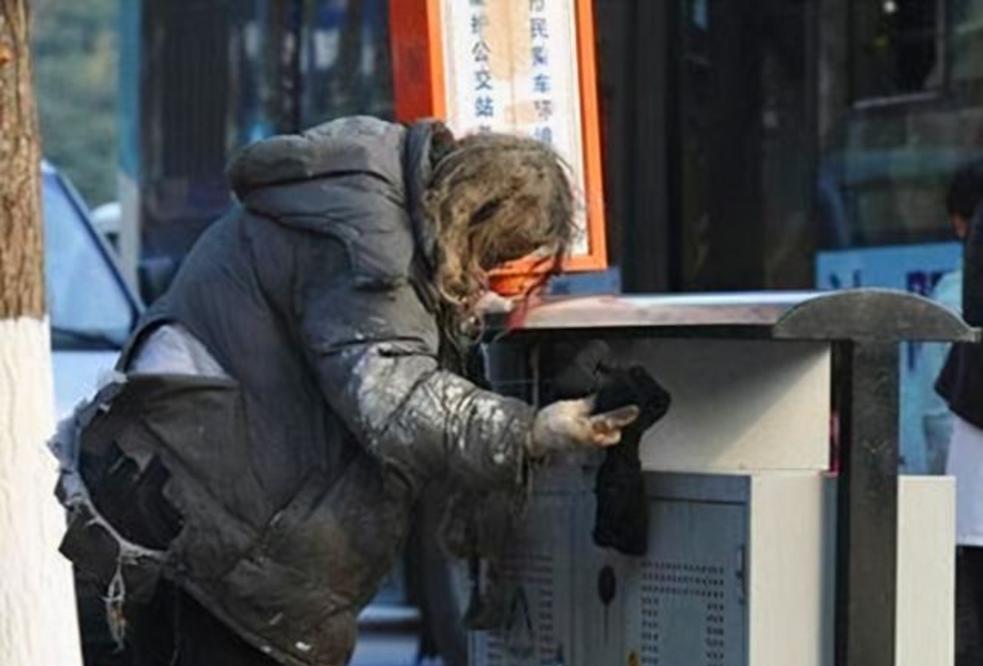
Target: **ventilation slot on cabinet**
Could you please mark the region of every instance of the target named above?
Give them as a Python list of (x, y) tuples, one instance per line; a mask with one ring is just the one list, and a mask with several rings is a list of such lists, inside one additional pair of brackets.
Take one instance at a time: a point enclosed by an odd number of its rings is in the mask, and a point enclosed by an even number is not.
[(723, 666), (725, 659), (725, 568), (719, 565), (646, 560), (643, 564), (641, 594), (641, 657), (643, 666), (660, 666), (666, 655), (666, 640), (660, 620), (660, 611), (670, 604), (678, 614), (682, 609), (692, 622), (692, 628), (702, 627), (698, 634), (702, 642), (703, 666)]
[(526, 553), (521, 557), (509, 561), (503, 568), (505, 583), (509, 588), (506, 629), (488, 632), (485, 638), (483, 666), (510, 666), (518, 664), (533, 666), (551, 666), (555, 664), (560, 650), (557, 641), (555, 618), (556, 609), (553, 567), (555, 562), (549, 553)]
[(500, 632), (490, 632), (487, 639), (484, 666), (504, 666), (505, 662), (504, 657), (504, 647)]

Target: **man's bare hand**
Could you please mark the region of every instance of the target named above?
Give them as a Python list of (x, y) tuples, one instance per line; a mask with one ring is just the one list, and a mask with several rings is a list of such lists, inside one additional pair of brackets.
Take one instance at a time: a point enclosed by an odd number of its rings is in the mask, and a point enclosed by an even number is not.
[(529, 443), (529, 453), (535, 457), (540, 457), (552, 451), (569, 451), (587, 448), (601, 448), (617, 444), (621, 438), (621, 431), (636, 420), (640, 410), (636, 405), (625, 406), (600, 414), (591, 414), (594, 408), (595, 396), (582, 399), (558, 401), (540, 410), (535, 419)]

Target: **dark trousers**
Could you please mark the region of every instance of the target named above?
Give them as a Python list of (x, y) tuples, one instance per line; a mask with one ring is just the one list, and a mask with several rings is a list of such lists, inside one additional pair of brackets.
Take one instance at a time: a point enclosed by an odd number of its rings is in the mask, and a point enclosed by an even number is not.
[(956, 629), (955, 633), (956, 651), (956, 666), (983, 666), (983, 547), (959, 547), (957, 551), (956, 572)]
[(162, 581), (149, 604), (134, 606), (127, 611), (126, 649), (131, 659), (131, 666), (279, 666), (277, 662), (251, 646), (183, 591), (168, 583)]

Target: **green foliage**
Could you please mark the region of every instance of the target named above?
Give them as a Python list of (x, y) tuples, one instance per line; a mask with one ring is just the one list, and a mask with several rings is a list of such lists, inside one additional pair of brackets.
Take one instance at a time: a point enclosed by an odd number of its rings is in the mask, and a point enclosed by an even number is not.
[(36, 91), (39, 111), (44, 156), (68, 175), (87, 201), (93, 205), (116, 199), (118, 50), (118, 2), (133, 2), (137, 0), (35, 0), (33, 47)]

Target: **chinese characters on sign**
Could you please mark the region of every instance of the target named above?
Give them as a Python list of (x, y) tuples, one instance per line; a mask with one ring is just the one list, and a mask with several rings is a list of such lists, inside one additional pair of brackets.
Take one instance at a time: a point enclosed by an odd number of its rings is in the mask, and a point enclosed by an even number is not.
[(530, 18), (529, 25), (531, 46), (532, 94), (537, 123), (532, 134), (539, 140), (552, 145), (553, 135), (549, 122), (553, 114), (552, 101), (550, 94), (549, 47), (549, 24), (545, 9), (546, 0), (530, 0)]
[(486, 38), (486, 33), (489, 21), (486, 9), (482, 0), (470, 0), (472, 8), (470, 20), (472, 44), (471, 50), (473, 66), (474, 116), (482, 122), (477, 128), (482, 131), (490, 131), (494, 124), (496, 106), (495, 102), (490, 59), (491, 50)]
[[(578, 60), (575, 0), (441, 0), (444, 45), (448, 122), (457, 134), (487, 131), (519, 133), (534, 137), (554, 147), (571, 166), (574, 184), (582, 201), (585, 184)], [(584, 233), (572, 253), (585, 255), (589, 250)], [(581, 207), (577, 222), (580, 230), (586, 227), (586, 216)]]

